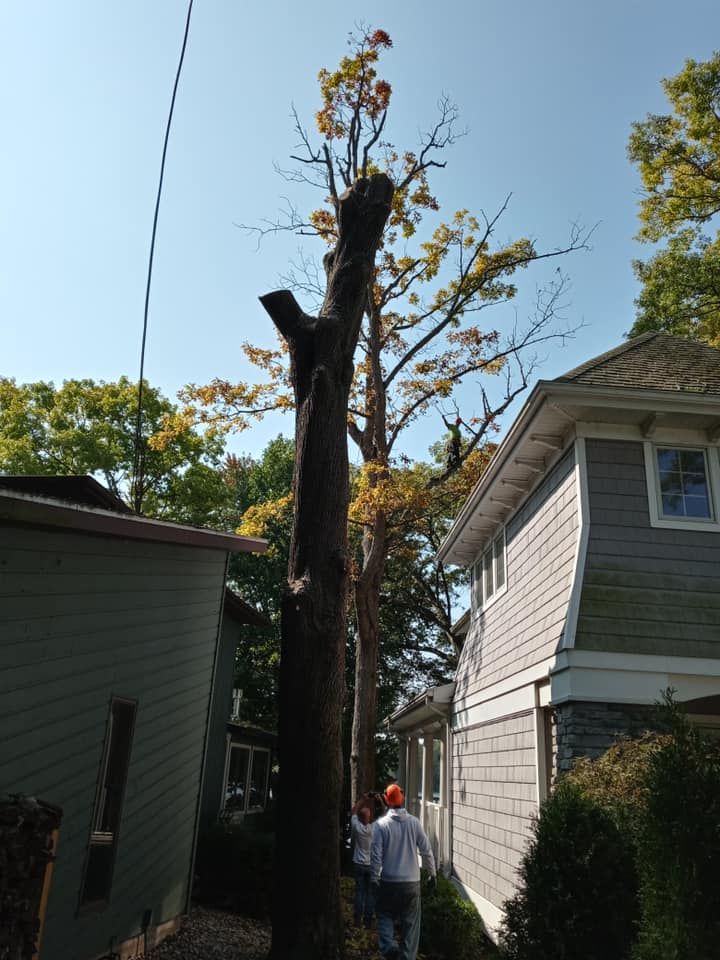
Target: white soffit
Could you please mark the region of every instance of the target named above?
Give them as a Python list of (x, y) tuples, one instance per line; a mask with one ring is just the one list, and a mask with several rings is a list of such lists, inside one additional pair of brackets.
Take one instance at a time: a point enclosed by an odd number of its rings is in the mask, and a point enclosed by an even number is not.
[(574, 437), (577, 424), (592, 425), (594, 436), (612, 435), (612, 426), (628, 430), (640, 440), (667, 429), (696, 429), (711, 443), (720, 440), (720, 399), (701, 394), (595, 386), (570, 382), (540, 381), (534, 389), (491, 460), (486, 471), (467, 500), (438, 551), (437, 558), (446, 563), (470, 566), (490, 539), (517, 510)]

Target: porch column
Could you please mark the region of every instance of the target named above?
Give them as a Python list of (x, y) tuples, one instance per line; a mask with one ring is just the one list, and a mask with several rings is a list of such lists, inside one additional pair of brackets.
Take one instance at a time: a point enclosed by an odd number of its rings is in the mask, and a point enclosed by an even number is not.
[(408, 742), (406, 737), (400, 736), (398, 739), (399, 747), (398, 776), (397, 778), (399, 783), (403, 789), (407, 789), (407, 760)]
[(428, 820), (427, 805), (433, 802), (433, 747), (434, 739), (432, 733), (424, 733), (423, 737), (424, 741), (423, 756), (422, 785), (422, 797), (423, 801), (422, 810), (422, 816), (421, 820), (423, 827), (427, 833), (427, 824)]
[(447, 735), (448, 729), (447, 725), (443, 725), (439, 739), (440, 743), (440, 793), (439, 802), (442, 807), (447, 807), (448, 803), (448, 737)]
[(417, 796), (418, 769), (417, 768), (417, 739), (414, 735), (407, 738), (407, 783), (403, 786), (406, 796), (406, 804), (409, 808), (414, 802)]

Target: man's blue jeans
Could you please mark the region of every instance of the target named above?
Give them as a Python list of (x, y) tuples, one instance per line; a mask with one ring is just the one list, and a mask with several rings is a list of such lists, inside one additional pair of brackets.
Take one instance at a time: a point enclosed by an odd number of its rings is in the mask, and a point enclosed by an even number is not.
[[(398, 951), (398, 960), (416, 960), (420, 934), (421, 910), (420, 882), (386, 882), (381, 882), (377, 902), (377, 926), (380, 951), (383, 957), (392, 956), (394, 951)], [(395, 941), (395, 928), (397, 924), (399, 938)]]
[(357, 926), (364, 920), (365, 925), (369, 927), (372, 922), (374, 911), (374, 891), (371, 882), (371, 865), (353, 863), (355, 882), (354, 907), (354, 921)]

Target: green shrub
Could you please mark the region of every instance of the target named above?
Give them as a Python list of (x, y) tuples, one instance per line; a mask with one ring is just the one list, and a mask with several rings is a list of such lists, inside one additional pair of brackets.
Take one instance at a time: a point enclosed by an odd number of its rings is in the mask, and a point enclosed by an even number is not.
[(202, 832), (199, 837), (195, 869), (196, 879), (194, 896), (197, 901), (207, 905), (230, 910), (253, 917), (265, 918), (270, 915), (272, 892), (272, 874), (275, 838), (272, 829), (272, 821), (262, 815), (257, 815), (228, 830), (220, 826), (214, 826)]
[(637, 882), (632, 845), (628, 844), (614, 817), (590, 799), (574, 784), (561, 782), (543, 805), (532, 829), (532, 838), (519, 870), (520, 883), (517, 894), (504, 905), (505, 916), (501, 930), (501, 951), (508, 960), (626, 960), (635, 937), (637, 916)]
[(638, 945), (633, 956), (639, 960), (715, 960), (720, 957), (720, 899), (718, 893), (720, 870), (720, 743), (703, 735), (689, 723), (676, 706), (670, 702), (673, 732), (660, 749), (652, 753), (647, 770), (647, 806), (638, 846), (638, 864), (642, 921)]
[(491, 945), (484, 931), (482, 921), (475, 907), (461, 896), (453, 884), (443, 876), (438, 875), (436, 894), (423, 898), (420, 951), (428, 960), (476, 960), (487, 955)]

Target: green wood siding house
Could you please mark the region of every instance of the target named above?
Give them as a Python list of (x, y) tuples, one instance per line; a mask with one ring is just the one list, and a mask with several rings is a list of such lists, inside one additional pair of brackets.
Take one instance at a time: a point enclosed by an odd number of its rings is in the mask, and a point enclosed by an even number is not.
[(426, 790), (419, 808), (427, 823), (447, 823), (441, 837), (446, 865), (493, 930), (501, 919), (503, 902), (513, 894), (532, 819), (556, 772), (567, 768), (577, 756), (602, 753), (619, 734), (646, 729), (662, 691), (671, 686), (699, 725), (720, 726), (720, 351), (693, 341), (651, 333), (629, 341), (558, 378), (537, 383), (439, 550), (442, 561), (466, 566), (472, 573), (471, 607), (452, 695), (441, 687), (400, 708), (389, 722), (401, 738), (401, 772), (415, 797), (418, 784), (430, 783), (431, 743), (440, 740), (445, 802), (438, 807)]
[(0, 794), (24, 793), (61, 806), (63, 814), (42, 943), (42, 960), (89, 960), (125, 945), (125, 952), (168, 932), (187, 907), (222, 624), (227, 558), (231, 551), (263, 551), (264, 542), (143, 518), (120, 509), (93, 480), (31, 481), (2, 477), (0, 499)]

